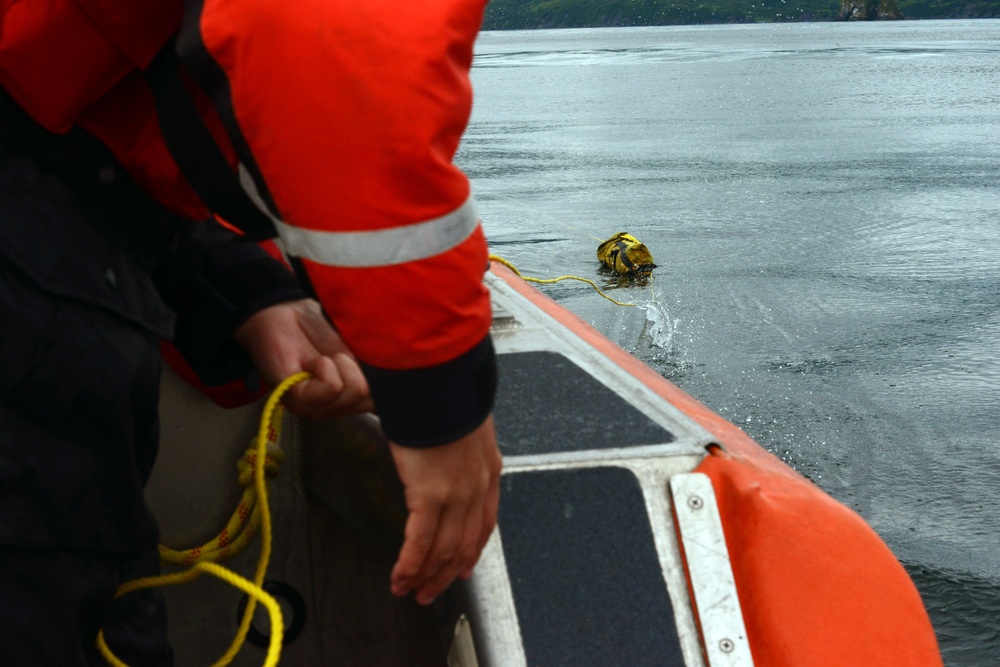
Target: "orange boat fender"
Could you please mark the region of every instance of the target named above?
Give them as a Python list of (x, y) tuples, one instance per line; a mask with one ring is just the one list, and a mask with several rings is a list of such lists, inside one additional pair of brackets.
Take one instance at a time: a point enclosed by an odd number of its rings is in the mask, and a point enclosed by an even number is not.
[(771, 667), (845, 666), (917, 667), (942, 665), (938, 643), (918, 591), (894, 555), (860, 516), (804, 479), (757, 465), (753, 460), (715, 448), (696, 470), (710, 476), (717, 498), (747, 632), (755, 664)]

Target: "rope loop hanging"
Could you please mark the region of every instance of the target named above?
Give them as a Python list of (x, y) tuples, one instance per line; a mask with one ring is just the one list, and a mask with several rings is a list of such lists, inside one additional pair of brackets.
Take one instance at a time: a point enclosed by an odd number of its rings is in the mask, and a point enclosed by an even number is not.
[[(281, 398), (291, 387), (312, 377), (309, 373), (300, 372), (286, 379), (274, 389), (264, 406), (254, 449), (249, 450), (237, 465), (242, 484), (244, 475), (248, 478), (247, 487), (234, 515), (219, 536), (201, 547), (184, 551), (176, 551), (160, 546), (161, 561), (189, 565), (188, 569), (175, 573), (138, 579), (122, 584), (115, 593), (116, 599), (138, 589), (175, 585), (191, 581), (206, 572), (223, 580), (249, 595), (235, 639), (225, 653), (211, 667), (224, 667), (232, 661), (243, 646), (252, 621), (257, 602), (263, 604), (269, 615), (271, 631), (264, 667), (275, 667), (280, 657), (284, 626), (280, 607), (276, 601), (263, 587), (263, 581), (270, 558), (272, 545), (272, 527), (267, 495), (266, 477), (276, 475), (284, 454), (279, 445), (284, 409), (280, 402)], [(261, 550), (253, 580), (249, 580), (215, 562), (237, 553), (251, 541), (258, 531), (262, 534)], [(97, 636), (97, 649), (112, 667), (129, 667), (110, 650), (102, 631)], [(266, 461), (263, 467), (255, 464), (260, 460)], [(253, 498), (247, 498), (252, 488)]]

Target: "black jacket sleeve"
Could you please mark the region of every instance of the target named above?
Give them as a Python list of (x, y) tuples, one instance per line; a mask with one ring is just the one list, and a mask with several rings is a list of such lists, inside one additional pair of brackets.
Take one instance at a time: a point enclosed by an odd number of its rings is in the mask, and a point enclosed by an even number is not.
[(233, 332), (254, 313), (278, 303), (306, 297), (293, 272), (254, 243), (247, 241), (213, 221), (194, 222), (178, 221), (154, 276), (155, 284), (166, 302), (176, 314), (174, 343), (206, 386), (214, 386), (247, 376), (254, 370), (248, 353), (232, 339)]

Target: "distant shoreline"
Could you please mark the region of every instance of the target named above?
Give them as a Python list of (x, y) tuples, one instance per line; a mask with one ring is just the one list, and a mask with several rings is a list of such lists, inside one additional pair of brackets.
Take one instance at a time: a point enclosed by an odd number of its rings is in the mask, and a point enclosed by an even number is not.
[[(505, 30), (686, 25), (715, 25), (761, 23), (836, 22), (840, 4), (839, 0), (761, 0), (751, 3), (734, 0), (706, 0), (687, 3), (676, 0), (625, 0), (615, 3), (599, 0), (492, 0), (487, 6), (483, 30)], [(1000, 0), (896, 0), (904, 20), (982, 19), (1000, 18)]]

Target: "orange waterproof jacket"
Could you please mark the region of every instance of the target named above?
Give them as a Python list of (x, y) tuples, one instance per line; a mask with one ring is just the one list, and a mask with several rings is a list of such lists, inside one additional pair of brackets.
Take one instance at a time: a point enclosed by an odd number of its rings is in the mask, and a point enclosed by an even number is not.
[(481, 278), (487, 266), (487, 248), (467, 178), (452, 162), (471, 110), (472, 93), (468, 75), (485, 0), (449, 0), (420, 4), (326, 0), (277, 1), (181, 0), (133, 0), (4, 2), (0, 43), (0, 81), (14, 99), (50, 132), (63, 132), (76, 124), (100, 138), (155, 199), (190, 218), (204, 217), (209, 211), (185, 180), (163, 141), (151, 92), (141, 73), (175, 36), (189, 86), (204, 115), (205, 123), (241, 178), (244, 187), (272, 221), (286, 253), (299, 259), (326, 311), (364, 367), (387, 432), (398, 442), (419, 446), (449, 441), (474, 429), (490, 410), (495, 377), (489, 331), (491, 305)]

